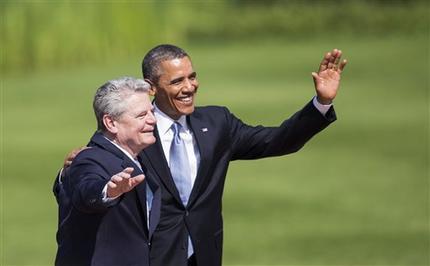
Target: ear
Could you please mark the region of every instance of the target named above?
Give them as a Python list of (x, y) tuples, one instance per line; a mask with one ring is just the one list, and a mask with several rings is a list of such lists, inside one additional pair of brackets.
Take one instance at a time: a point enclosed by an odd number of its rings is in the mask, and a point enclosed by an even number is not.
[(149, 95), (151, 96), (155, 96), (157, 90), (155, 85), (152, 81), (148, 79), (144, 79), (145, 81), (151, 85), (151, 87), (149, 91)]
[(103, 119), (103, 123), (107, 131), (113, 134), (116, 134), (118, 131), (118, 127), (117, 129), (115, 121), (110, 115), (104, 114)]

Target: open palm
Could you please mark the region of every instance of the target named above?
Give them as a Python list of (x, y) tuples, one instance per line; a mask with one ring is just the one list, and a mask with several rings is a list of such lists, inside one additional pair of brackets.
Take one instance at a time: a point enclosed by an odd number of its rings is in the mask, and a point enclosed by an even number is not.
[(333, 100), (336, 97), (340, 82), (341, 74), (347, 62), (346, 60), (340, 61), (342, 54), (341, 50), (335, 49), (331, 52), (328, 52), (324, 57), (320, 65), (318, 73), (314, 72), (312, 74), (314, 80), (317, 96), (317, 100), (322, 104), (330, 104)]

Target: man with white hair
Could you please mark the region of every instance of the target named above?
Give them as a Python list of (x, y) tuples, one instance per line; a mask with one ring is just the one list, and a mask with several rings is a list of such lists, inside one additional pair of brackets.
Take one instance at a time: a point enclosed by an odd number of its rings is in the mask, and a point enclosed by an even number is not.
[(62, 178), (57, 180), (55, 190), (59, 206), (59, 226), (57, 234), (58, 248), (55, 265), (136, 265), (145, 266), (149, 265), (149, 243), (158, 221), (160, 213), (160, 191), (158, 185), (150, 176), (151, 170), (143, 168), (139, 162), (138, 155), (143, 149), (155, 142), (153, 131), (156, 122), (149, 96), (150, 85), (143, 80), (127, 77), (107, 82), (96, 91), (93, 104), (98, 130), (91, 138), (88, 149), (81, 152), (66, 170)]

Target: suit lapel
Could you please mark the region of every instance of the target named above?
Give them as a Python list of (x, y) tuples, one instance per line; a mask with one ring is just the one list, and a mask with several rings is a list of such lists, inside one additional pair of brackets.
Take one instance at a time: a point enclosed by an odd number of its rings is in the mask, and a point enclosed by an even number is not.
[[(145, 176), (145, 180), (146, 186), (140, 186), (136, 187), (137, 191), (138, 191), (138, 195), (142, 203), (145, 202), (145, 215), (146, 219), (149, 219), (148, 238), (150, 241), (152, 236), (159, 221), (160, 216), (161, 204), (161, 190), (158, 184), (154, 179), (153, 175), (149, 173), (149, 171), (145, 165), (142, 165), (143, 171), (148, 174)], [(149, 187), (151, 189), (153, 196), (151, 204), (150, 217), (147, 217), (146, 193), (146, 189)], [(141, 153), (138, 157), (138, 161), (142, 162)]]
[(150, 212), (149, 229), (149, 240), (151, 240), (153, 234), (159, 222), (161, 213), (161, 190), (159, 186), (157, 185), (156, 189), (152, 189), (152, 185), (151, 187), (153, 194), (152, 207)]
[(187, 117), (188, 124), (193, 132), (200, 154), (200, 161), (198, 171), (188, 203), (189, 207), (195, 201), (200, 192), (201, 186), (205, 180), (207, 176), (208, 168), (210, 164), (211, 156), (211, 152), (209, 151), (210, 145), (210, 135), (209, 131), (210, 129), (206, 123), (202, 118), (201, 120), (201, 116), (195, 112)]

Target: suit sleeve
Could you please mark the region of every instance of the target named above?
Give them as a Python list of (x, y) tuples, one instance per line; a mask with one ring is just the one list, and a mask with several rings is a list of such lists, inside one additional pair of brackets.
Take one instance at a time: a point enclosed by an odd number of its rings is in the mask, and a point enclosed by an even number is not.
[(64, 191), (62, 185), (61, 179), (61, 175), (63, 171), (63, 169), (61, 169), (58, 173), (54, 181), (53, 188), (53, 193), (55, 197), (58, 204), (60, 203), (61, 199), (63, 196)]
[(87, 157), (88, 158), (76, 158), (70, 168), (64, 181), (70, 189), (70, 192), (72, 203), (75, 207), (81, 211), (90, 213), (95, 212), (102, 212), (107, 210), (111, 206), (115, 204), (117, 200), (106, 202), (102, 201), (102, 191), (104, 187), (110, 179), (110, 177), (107, 172), (101, 164), (95, 160)]
[(227, 118), (230, 129), (230, 135), (232, 151), (232, 160), (245, 159), (255, 159), (267, 157), (283, 155), (296, 152), (303, 147), (306, 142), (319, 132), (325, 128), (331, 123), (336, 120), (336, 115), (332, 106), (325, 116), (320, 113), (315, 107), (311, 101), (302, 109), (286, 120), (278, 127), (249, 126), (245, 124), (239, 119), (232, 114), (228, 112)]

